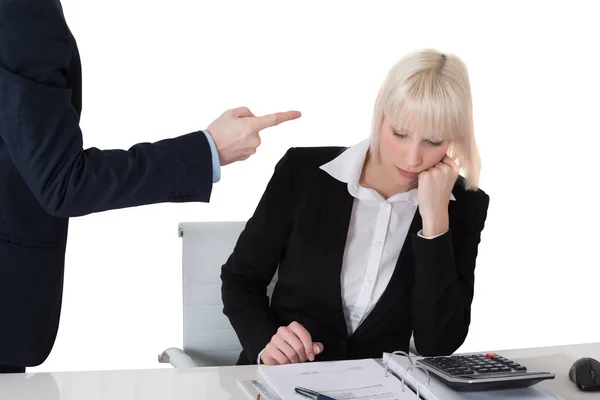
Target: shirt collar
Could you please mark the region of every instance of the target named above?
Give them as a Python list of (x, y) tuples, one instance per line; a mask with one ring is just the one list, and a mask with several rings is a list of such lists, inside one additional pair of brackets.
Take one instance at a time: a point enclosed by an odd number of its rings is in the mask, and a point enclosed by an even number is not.
[[(370, 143), (369, 139), (366, 139), (348, 148), (335, 158), (319, 167), (340, 182), (347, 183), (349, 192), (352, 196), (357, 198), (374, 200), (378, 197), (382, 196), (374, 196), (374, 191), (366, 190), (360, 186), (359, 181)], [(388, 202), (407, 201), (416, 206), (418, 205), (418, 189), (414, 189), (404, 193), (398, 193), (387, 199)], [(367, 198), (365, 196), (367, 191), (372, 193)], [(456, 200), (453, 194), (451, 194), (451, 200)]]

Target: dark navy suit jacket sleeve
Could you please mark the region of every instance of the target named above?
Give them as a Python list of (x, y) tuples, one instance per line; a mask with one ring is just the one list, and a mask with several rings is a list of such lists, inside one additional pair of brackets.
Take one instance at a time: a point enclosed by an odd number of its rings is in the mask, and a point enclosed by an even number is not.
[(34, 195), (47, 212), (55, 216), (72, 217), (105, 210), (170, 201), (209, 201), (213, 180), (213, 167), (210, 143), (202, 131), (192, 133), (154, 143), (140, 143), (127, 150), (100, 150), (95, 148), (83, 149), (82, 133), (79, 126), (81, 86), (80, 63), (76, 43), (66, 23), (59, 0), (0, 0), (0, 136), (16, 168)]

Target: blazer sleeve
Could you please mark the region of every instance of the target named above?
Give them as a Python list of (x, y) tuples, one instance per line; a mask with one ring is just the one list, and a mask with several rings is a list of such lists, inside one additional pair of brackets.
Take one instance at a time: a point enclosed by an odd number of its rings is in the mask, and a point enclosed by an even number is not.
[(470, 198), (476, 199), (466, 208), (473, 211), (463, 213), (465, 219), (457, 221), (460, 226), (452, 227), (447, 233), (433, 239), (422, 238), (415, 234), (412, 239), (415, 264), (415, 277), (413, 293), (413, 326), (415, 345), (418, 352), (424, 356), (450, 355), (460, 347), (466, 338), (469, 329), (472, 303), (474, 291), (474, 273), (479, 244), (487, 215), (489, 196), (481, 191)]
[(268, 344), (280, 325), (270, 308), (267, 287), (271, 281), (283, 256), (290, 233), (293, 217), (294, 197), (292, 193), (292, 149), (288, 151), (278, 163), (263, 195), (253, 215), (248, 221), (237, 242), (233, 252), (222, 268), (222, 298), (224, 306), (223, 312), (229, 319), (240, 341), (247, 358), (253, 363), (260, 351)]
[[(79, 111), (72, 105), (73, 94), (69, 86), (69, 77), (78, 72), (78, 66), (73, 61), (77, 51), (75, 42), (66, 23), (58, 0), (0, 0), (0, 138), (18, 171), (42, 207), (50, 214), (61, 217), (72, 217), (105, 210), (170, 201), (208, 201), (212, 190), (213, 174), (210, 145), (204, 133), (200, 131), (154, 143), (140, 143), (127, 150), (100, 150), (95, 148), (83, 149), (82, 133), (79, 126)], [(124, 94), (116, 91), (115, 96)]]

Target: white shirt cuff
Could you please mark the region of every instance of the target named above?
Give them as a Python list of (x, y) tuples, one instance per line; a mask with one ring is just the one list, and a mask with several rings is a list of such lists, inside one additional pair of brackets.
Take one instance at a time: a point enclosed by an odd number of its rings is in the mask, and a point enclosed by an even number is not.
[(259, 365), (261, 364), (261, 357), (264, 352), (266, 349), (266, 347), (258, 354), (256, 362), (258, 366)]
[(429, 237), (423, 235), (422, 230), (422, 229), (416, 234), (420, 237), (426, 239), (430, 239), (428, 240), (434, 239), (447, 233), (449, 231), (444, 232), (444, 233)]

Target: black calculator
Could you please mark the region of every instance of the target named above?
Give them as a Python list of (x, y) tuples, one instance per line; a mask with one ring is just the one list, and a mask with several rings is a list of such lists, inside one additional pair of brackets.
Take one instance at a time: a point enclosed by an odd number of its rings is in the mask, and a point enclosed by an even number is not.
[(417, 360), (417, 363), (429, 371), (431, 375), (452, 389), (458, 391), (480, 391), (519, 388), (531, 386), (543, 380), (554, 379), (555, 375), (549, 372), (529, 371), (525, 366), (492, 352), (491, 354), (456, 355), (438, 357), (427, 357)]

